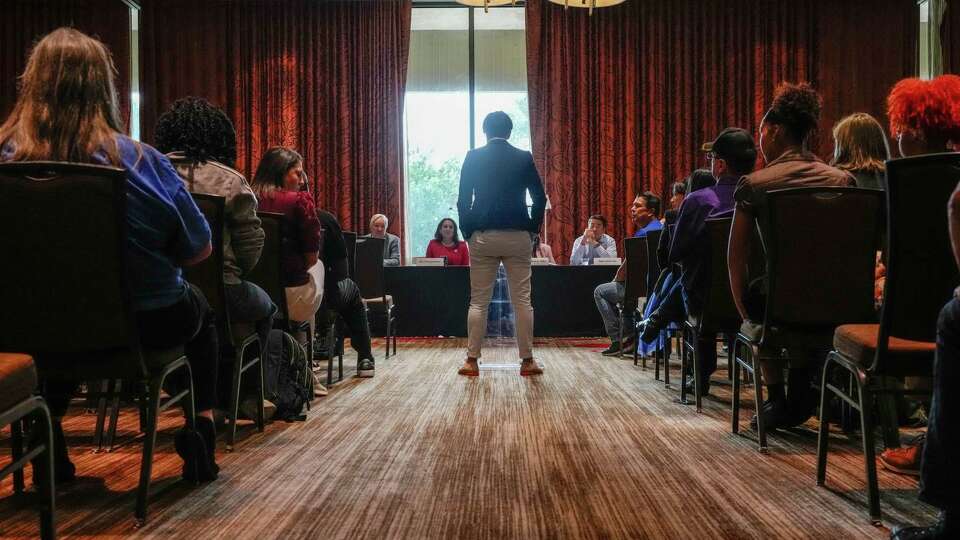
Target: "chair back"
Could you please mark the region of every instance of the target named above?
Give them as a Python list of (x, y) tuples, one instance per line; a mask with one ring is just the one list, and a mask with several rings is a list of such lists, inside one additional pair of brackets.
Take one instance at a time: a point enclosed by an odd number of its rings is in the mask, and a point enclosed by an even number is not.
[(859, 188), (812, 187), (770, 191), (758, 215), (759, 232), (765, 252), (767, 283), (767, 300), (764, 325), (803, 327), (812, 330), (829, 329), (841, 324), (871, 322), (876, 320), (873, 297), (876, 253), (878, 248), (882, 221), (882, 191)]
[(349, 272), (349, 276), (354, 279), (356, 275), (356, 247), (358, 235), (356, 232), (348, 231), (343, 231), (342, 233), (344, 240), (347, 253)]
[(648, 261), (647, 240), (643, 238), (626, 238), (624, 242), (625, 260), (624, 305), (636, 305), (638, 298), (648, 295)]
[(727, 260), (727, 250), (732, 218), (706, 219), (706, 229), (710, 244), (710, 261), (709, 265), (710, 277), (710, 285), (699, 322), (700, 328), (735, 329), (740, 326), (741, 320), (732, 296), (729, 278)]
[(355, 280), (363, 298), (369, 299), (376, 298), (385, 298), (386, 294), (385, 287), (385, 276), (383, 264), (383, 252), (385, 239), (369, 237), (362, 237), (356, 239), (356, 273)]
[(205, 217), (211, 231), (211, 239), (212, 251), (209, 257), (197, 264), (184, 268), (183, 273), (186, 280), (200, 289), (216, 316), (218, 335), (222, 343), (232, 345), (233, 341), (223, 279), (223, 238), (225, 197), (207, 194), (191, 193), (198, 208)]
[(942, 307), (952, 296), (954, 288), (960, 283), (957, 266), (952, 253), (948, 225), (947, 205), (953, 191), (960, 181), (960, 153), (945, 153), (891, 160), (887, 162), (887, 264), (878, 353), (878, 359), (887, 348), (887, 338), (891, 336), (920, 341), (935, 342), (938, 316)]
[(285, 289), (282, 284), (282, 238), (281, 227), (283, 216), (282, 214), (264, 212), (256, 212), (259, 218), (265, 234), (264, 243), (260, 258), (256, 266), (247, 274), (246, 279), (266, 292), (278, 309), (279, 316), (288, 321)]
[[(0, 314), (0, 350), (39, 354), (76, 353), (127, 348), (137, 353), (139, 347), (128, 285), (125, 256), (127, 247), (126, 192), (127, 180), (123, 169), (96, 165), (49, 162), (13, 162), (0, 164), (0, 248), (4, 261), (0, 266), (0, 282), (3, 286)], [(140, 373), (146, 373), (146, 366), (138, 352)]]
[(655, 290), (655, 285), (661, 272), (661, 266), (658, 253), (659, 246), (664, 233), (663, 229), (647, 232), (646, 237), (647, 267), (647, 292)]

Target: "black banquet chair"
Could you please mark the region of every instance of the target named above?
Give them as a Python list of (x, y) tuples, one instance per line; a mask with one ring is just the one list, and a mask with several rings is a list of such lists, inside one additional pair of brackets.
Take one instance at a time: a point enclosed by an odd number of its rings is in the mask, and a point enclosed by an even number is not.
[(396, 324), (395, 305), (393, 301), (393, 297), (386, 292), (385, 279), (385, 273), (383, 265), (383, 251), (384, 239), (368, 237), (357, 238), (356, 247), (356, 282), (369, 313), (374, 317), (384, 320), (386, 340), (386, 359), (390, 356), (391, 337), (393, 341), (393, 353), (396, 354), (396, 337), (394, 329)]
[(236, 324), (231, 321), (227, 306), (225, 287), (223, 279), (223, 237), (225, 198), (220, 196), (192, 193), (193, 199), (208, 221), (212, 235), (212, 254), (200, 263), (184, 269), (184, 277), (201, 290), (215, 313), (219, 340), (222, 357), (221, 362), (231, 361), (232, 365), (232, 377), (227, 414), (230, 425), (227, 435), (227, 450), (233, 451), (235, 443), (242, 376), (253, 368), (258, 398), (256, 425), (258, 432), (264, 432), (265, 420), (263, 403), (264, 393), (264, 375), (261, 361), (263, 346), (253, 324)]
[(49, 377), (76, 381), (121, 379), (130, 384), (140, 399), (145, 412), (143, 448), (135, 510), (137, 525), (145, 523), (159, 413), (177, 403), (185, 408), (187, 426), (195, 429), (195, 412), (192, 381), (160, 403), (162, 385), (173, 372), (186, 371), (185, 381), (191, 381), (190, 366), (181, 347), (165, 350), (145, 350), (140, 346), (129, 291), (126, 285), (126, 178), (123, 169), (93, 165), (46, 162), (0, 163), (0, 226), (5, 232), (0, 237), (0, 253), (17, 254), (17, 264), (0, 264), (0, 282), (18, 285), (4, 288), (4, 309), (0, 310), (0, 350), (24, 352), (34, 358), (41, 381)]
[[(932, 376), (938, 314), (960, 281), (948, 234), (947, 202), (960, 179), (960, 152), (898, 159), (887, 162), (887, 270), (880, 324), (851, 324), (838, 327), (834, 335), (834, 349), (827, 358), (821, 389), (817, 477), (817, 485), (825, 484), (829, 435), (828, 399), (840, 398), (860, 412), (870, 519), (876, 524), (880, 523), (881, 515), (875, 457), (874, 399), (897, 391), (887, 383), (891, 377)], [(832, 384), (831, 372), (844, 371), (851, 375), (857, 389), (855, 393)]]

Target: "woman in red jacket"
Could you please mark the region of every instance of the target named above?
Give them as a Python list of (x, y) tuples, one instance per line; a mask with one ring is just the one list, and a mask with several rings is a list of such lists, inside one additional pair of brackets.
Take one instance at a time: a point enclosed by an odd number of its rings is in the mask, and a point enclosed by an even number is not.
[(427, 248), (426, 257), (436, 258), (437, 257), (446, 257), (448, 266), (470, 266), (469, 249), (466, 241), (460, 241), (456, 222), (450, 218), (444, 218), (438, 225), (435, 235), (435, 239), (430, 241)]

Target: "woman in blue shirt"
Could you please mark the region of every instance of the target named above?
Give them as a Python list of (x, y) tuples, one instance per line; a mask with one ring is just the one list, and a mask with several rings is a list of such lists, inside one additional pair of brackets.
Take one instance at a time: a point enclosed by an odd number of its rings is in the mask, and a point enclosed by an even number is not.
[[(167, 349), (183, 345), (191, 365), (199, 436), (185, 430), (178, 433), (176, 447), (184, 461), (183, 478), (192, 481), (214, 480), (219, 470), (215, 462), (215, 435), (212, 411), (215, 405), (218, 358), (219, 352), (213, 314), (201, 292), (183, 280), (181, 268), (200, 262), (211, 254), (210, 229), (168, 159), (153, 148), (123, 136), (110, 54), (103, 44), (71, 28), (59, 28), (41, 39), (32, 51), (23, 74), (20, 94), (12, 112), (0, 128), (0, 161), (63, 161), (111, 165), (123, 168), (127, 174), (127, 233), (126, 258), (130, 290), (141, 344), (148, 349)], [(66, 482), (75, 478), (75, 468), (69, 459), (60, 422), (77, 385), (76, 381), (45, 380), (45, 394), (54, 417), (56, 481)]]

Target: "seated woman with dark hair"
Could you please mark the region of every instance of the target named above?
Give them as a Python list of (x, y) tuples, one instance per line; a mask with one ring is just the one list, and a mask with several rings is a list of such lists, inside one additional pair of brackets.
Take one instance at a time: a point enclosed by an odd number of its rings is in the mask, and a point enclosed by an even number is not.
[(282, 214), (281, 229), (282, 284), (285, 288), (288, 316), (291, 321), (309, 323), (312, 330), (315, 324), (315, 315), (323, 299), (324, 267), (319, 261), (320, 237), (321, 227), (313, 201), (308, 191), (300, 191), (306, 177), (303, 168), (303, 159), (296, 151), (282, 147), (272, 147), (261, 157), (253, 181), (253, 189), (259, 199), (260, 209), (265, 212)]
[[(185, 428), (177, 433), (175, 448), (184, 461), (183, 478), (191, 482), (216, 480), (214, 409), (216, 405), (219, 351), (213, 313), (201, 292), (183, 279), (181, 268), (202, 261), (211, 254), (210, 229), (167, 157), (151, 147), (123, 136), (114, 77), (115, 70), (109, 51), (102, 43), (74, 29), (60, 28), (41, 39), (32, 50), (23, 75), (19, 97), (11, 114), (0, 128), (0, 161), (64, 161), (109, 165), (123, 168), (127, 176), (126, 205), (127, 220), (126, 259), (129, 268), (128, 281), (140, 343), (144, 348), (164, 350), (183, 346), (190, 363), (199, 434)], [(45, 377), (43, 388), (53, 416), (55, 478), (59, 483), (75, 479), (75, 467), (69, 460), (61, 422), (79, 382)], [(185, 381), (171, 381), (172, 385), (182, 386)], [(63, 101), (62, 96), (83, 96)]]
[[(244, 177), (231, 167), (236, 159), (236, 134), (232, 123), (224, 112), (203, 99), (188, 97), (177, 101), (159, 118), (156, 131), (157, 148), (166, 154), (190, 192), (221, 196), (225, 198), (223, 232), (223, 258), (225, 294), (231, 322), (255, 323), (262, 349), (266, 347), (274, 315), (277, 309), (265, 291), (241, 277), (255, 267), (260, 257), (264, 241), (264, 232), (257, 214), (257, 200)], [(220, 398), (226, 404), (232, 377), (232, 363), (225, 363), (226, 373), (222, 373), (220, 379)], [(242, 405), (244, 411), (252, 411), (249, 399), (245, 399)]]
[(446, 257), (448, 266), (470, 266), (469, 248), (466, 242), (460, 241), (456, 222), (450, 218), (444, 218), (439, 223), (436, 230), (434, 239), (429, 242), (426, 253), (426, 257)]

